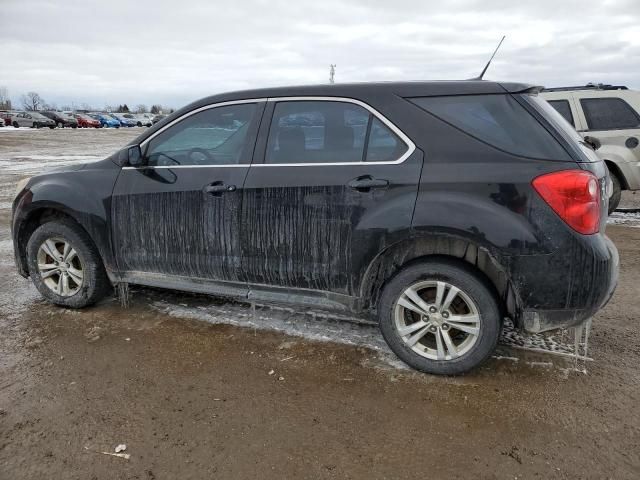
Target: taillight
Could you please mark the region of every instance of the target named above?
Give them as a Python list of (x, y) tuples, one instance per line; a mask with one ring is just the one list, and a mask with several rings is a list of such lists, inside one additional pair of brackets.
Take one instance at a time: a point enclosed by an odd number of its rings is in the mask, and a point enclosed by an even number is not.
[(538, 193), (569, 226), (578, 232), (586, 235), (598, 233), (600, 221), (600, 198), (597, 178), (592, 173), (581, 170), (567, 170), (546, 174), (533, 179), (533, 186)]

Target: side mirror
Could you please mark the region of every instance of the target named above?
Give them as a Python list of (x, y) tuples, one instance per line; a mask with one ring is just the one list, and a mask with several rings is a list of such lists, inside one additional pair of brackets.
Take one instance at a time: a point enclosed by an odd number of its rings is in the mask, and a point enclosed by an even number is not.
[(601, 143), (599, 139), (595, 137), (591, 136), (584, 136), (584, 141), (590, 145), (591, 145), (594, 150), (598, 150), (601, 146)]
[(128, 154), (128, 164), (133, 167), (139, 167), (143, 165), (143, 158), (140, 146), (136, 145), (128, 148), (127, 152)]

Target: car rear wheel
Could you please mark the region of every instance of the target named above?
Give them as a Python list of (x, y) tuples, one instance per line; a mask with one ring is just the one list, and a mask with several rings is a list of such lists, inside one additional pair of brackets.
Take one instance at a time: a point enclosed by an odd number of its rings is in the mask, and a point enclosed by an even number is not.
[(407, 267), (392, 279), (383, 291), (378, 312), (381, 331), (392, 351), (402, 360), (413, 368), (427, 373), (453, 375), (465, 373), (481, 364), (494, 351), (500, 333), (501, 323), (498, 305), (490, 288), (471, 270), (459, 264), (445, 260), (423, 262)]
[(609, 206), (608, 213), (610, 214), (614, 212), (617, 208), (621, 200), (621, 194), (622, 190), (620, 181), (616, 174), (610, 173), (611, 178), (613, 186), (613, 192), (609, 200)]
[(81, 308), (92, 304), (100, 299), (108, 292), (110, 284), (105, 272), (100, 256), (88, 235), (73, 223), (61, 221), (52, 221), (44, 224), (37, 228), (30, 238), (27, 245), (27, 254), (29, 273), (34, 284), (46, 300), (58, 305), (74, 308)]
[(15, 128), (19, 128), (19, 125), (17, 121), (15, 121), (14, 120), (13, 125)]
[(58, 128), (63, 128), (64, 126), (62, 122), (58, 122), (57, 125)]

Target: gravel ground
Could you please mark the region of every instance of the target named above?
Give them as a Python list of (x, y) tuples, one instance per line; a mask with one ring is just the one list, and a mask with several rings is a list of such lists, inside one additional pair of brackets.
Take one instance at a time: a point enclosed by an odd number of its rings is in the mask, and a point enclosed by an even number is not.
[[(638, 331), (640, 280), (640, 227), (640, 216), (615, 214), (608, 229), (622, 256), (620, 285), (610, 304), (594, 320), (587, 374), (574, 371), (572, 363), (560, 357), (501, 347), (485, 366), (462, 378), (444, 378), (418, 374), (404, 367), (389, 352), (375, 328), (283, 310), (259, 310), (254, 317), (248, 307), (206, 297), (135, 288), (130, 308), (124, 310), (113, 297), (85, 311), (64, 310), (44, 303), (30, 283), (16, 275), (9, 232), (10, 204), (16, 180), (52, 166), (101, 158), (140, 133), (141, 129), (115, 130), (0, 130), (0, 428), (0, 479), (63, 478), (67, 479), (314, 478), (471, 478), (588, 478), (637, 479), (640, 475), (640, 372), (640, 336)], [(127, 444), (128, 459), (109, 455), (118, 444)]]

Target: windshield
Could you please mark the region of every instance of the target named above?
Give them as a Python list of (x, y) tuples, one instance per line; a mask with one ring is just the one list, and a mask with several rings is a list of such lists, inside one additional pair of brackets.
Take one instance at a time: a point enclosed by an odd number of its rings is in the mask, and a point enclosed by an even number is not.
[(536, 94), (527, 94), (522, 96), (525, 100), (537, 110), (570, 144), (577, 146), (583, 158), (590, 162), (596, 162), (600, 161), (594, 150), (589, 146), (571, 124), (554, 108), (544, 99)]

